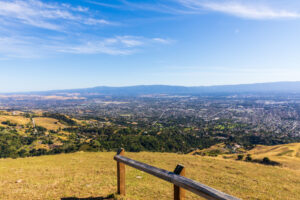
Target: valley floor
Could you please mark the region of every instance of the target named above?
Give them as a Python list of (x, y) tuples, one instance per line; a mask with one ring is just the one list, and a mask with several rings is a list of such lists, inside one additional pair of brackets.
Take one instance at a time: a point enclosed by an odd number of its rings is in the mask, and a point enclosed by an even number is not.
[[(0, 199), (10, 200), (21, 199), (30, 199), (34, 200), (43, 199), (59, 199), (70, 197), (84, 198), (91, 197), (105, 197), (116, 192), (116, 163), (112, 157), (116, 154), (112, 152), (96, 153), (87, 153), (79, 152), (77, 153), (25, 158), (11, 159), (0, 159)], [(167, 153), (158, 153), (143, 152), (139, 153), (126, 153), (126, 156), (171, 171), (173, 171), (178, 162), (186, 166), (186, 176), (207, 185), (242, 199), (283, 199), (296, 200), (300, 199), (300, 170), (291, 169), (279, 167), (268, 166), (229, 159), (224, 159), (220, 157), (208, 157), (188, 155), (183, 155)], [(126, 167), (126, 190), (127, 194), (126, 199), (136, 200), (155, 199), (172, 199), (173, 192), (171, 184), (129, 167)], [(199, 199), (199, 197), (187, 191), (187, 199)]]

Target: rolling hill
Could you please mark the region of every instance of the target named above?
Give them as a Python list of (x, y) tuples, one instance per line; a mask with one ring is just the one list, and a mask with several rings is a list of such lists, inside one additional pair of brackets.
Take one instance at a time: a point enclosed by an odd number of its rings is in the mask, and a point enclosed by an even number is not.
[(272, 146), (258, 145), (253, 149), (247, 152), (247, 153), (251, 154), (254, 158), (263, 159), (261, 158), (267, 157), (282, 164), (282, 166), (291, 169), (300, 170), (300, 143), (291, 143), (289, 144), (278, 145)]
[(236, 148), (233, 150), (237, 153), (232, 154), (232, 148), (228, 148), (224, 143), (220, 143), (207, 148), (208, 149), (197, 150), (190, 152), (189, 155), (203, 155), (218, 156), (230, 159), (236, 160), (238, 155), (244, 155), (244, 159), (249, 153), (253, 159), (261, 160), (266, 157), (273, 161), (279, 162), (281, 167), (296, 170), (300, 170), (300, 143), (293, 143), (277, 145), (270, 146), (262, 145), (257, 145), (252, 149), (248, 151), (242, 148)]

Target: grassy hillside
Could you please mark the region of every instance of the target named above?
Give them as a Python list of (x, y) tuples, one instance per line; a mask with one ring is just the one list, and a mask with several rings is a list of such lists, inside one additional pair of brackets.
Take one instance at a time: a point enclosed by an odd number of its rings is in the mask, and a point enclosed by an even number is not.
[(62, 129), (68, 127), (59, 122), (59, 120), (51, 118), (45, 117), (37, 117), (35, 118), (34, 119), (34, 120), (37, 126), (41, 126), (47, 129), (48, 130), (53, 130), (55, 131), (59, 129), (60, 128)]
[(283, 167), (286, 167), (291, 169), (300, 170), (300, 143), (290, 143), (292, 144), (287, 144), (271, 146), (258, 145), (253, 149), (247, 152), (253, 156), (253, 158), (256, 158), (260, 159), (264, 157), (269, 157), (270, 159), (281, 163)]
[[(242, 148), (231, 148), (235, 146), (231, 145), (229, 149), (224, 143), (220, 143), (210, 147), (206, 149), (198, 150), (193, 151), (188, 154), (195, 155), (218, 156), (230, 159), (236, 160), (239, 155), (244, 155), (243, 159), (245, 161), (246, 155), (250, 154), (253, 160), (261, 160), (266, 157), (273, 161), (275, 161), (279, 163), (281, 167), (286, 168), (297, 170), (300, 170), (300, 143), (295, 143), (276, 145), (270, 146), (262, 145), (258, 145), (254, 148), (248, 151)], [(236, 153), (232, 153), (233, 149)]]
[(200, 150), (198, 149), (193, 151), (187, 154), (194, 155), (211, 155), (209, 156), (223, 154), (228, 154), (232, 153), (233, 149), (236, 153), (245, 153), (246, 151), (246, 150), (242, 148), (238, 145), (237, 147), (233, 146), (232, 145), (230, 150), (227, 145), (223, 143), (220, 143), (216, 144), (211, 146), (211, 147), (204, 149)]
[[(93, 197), (106, 197), (116, 191), (116, 163), (112, 157), (116, 154), (112, 152), (102, 153), (79, 153), (13, 159), (4, 159), (0, 160), (0, 199), (12, 200), (17, 199), (59, 199), (67, 197), (76, 197), (80, 198)], [(296, 170), (280, 167), (268, 166), (218, 157), (170, 154), (172, 153), (154, 153), (143, 152), (139, 153), (125, 153), (129, 157), (159, 167), (172, 171), (179, 162), (186, 166), (186, 176), (220, 190), (243, 199), (288, 199), (292, 200), (300, 199), (300, 170)], [(126, 199), (171, 199), (172, 195), (172, 185), (166, 182), (129, 167), (126, 168), (127, 194)], [(200, 198), (187, 191), (187, 199), (198, 199)]]
[(0, 115), (0, 122), (2, 122), (9, 121), (18, 125), (25, 125), (29, 123), (30, 123), (30, 119), (28, 118), (22, 117), (24, 116), (20, 116), (4, 115)]

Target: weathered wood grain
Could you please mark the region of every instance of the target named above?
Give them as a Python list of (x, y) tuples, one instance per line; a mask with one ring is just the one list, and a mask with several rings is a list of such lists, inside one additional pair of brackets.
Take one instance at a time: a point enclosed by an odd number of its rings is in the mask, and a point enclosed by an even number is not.
[[(185, 190), (182, 188), (174, 184), (174, 200), (185, 200)], [(177, 165), (174, 171), (174, 173), (181, 176), (185, 176), (185, 169), (183, 165)]]
[[(125, 164), (122, 162), (117, 162), (117, 180), (118, 190), (118, 194), (123, 195), (125, 195)], [(125, 151), (124, 149), (120, 149), (117, 154), (118, 155), (123, 156), (125, 155)]]

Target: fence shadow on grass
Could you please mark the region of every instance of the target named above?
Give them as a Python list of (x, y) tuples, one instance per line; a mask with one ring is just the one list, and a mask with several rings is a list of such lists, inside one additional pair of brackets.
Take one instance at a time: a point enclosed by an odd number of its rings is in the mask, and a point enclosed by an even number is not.
[(70, 197), (64, 197), (60, 199), (62, 200), (114, 200), (116, 199), (114, 195), (115, 194), (111, 194), (105, 197), (90, 197), (86, 198)]

